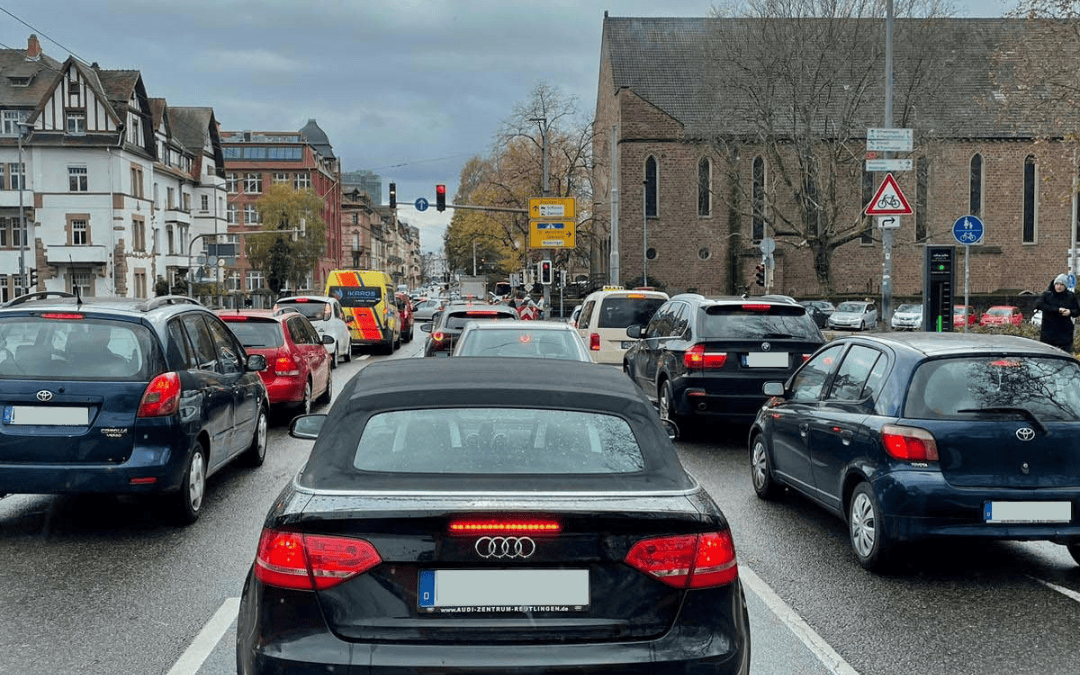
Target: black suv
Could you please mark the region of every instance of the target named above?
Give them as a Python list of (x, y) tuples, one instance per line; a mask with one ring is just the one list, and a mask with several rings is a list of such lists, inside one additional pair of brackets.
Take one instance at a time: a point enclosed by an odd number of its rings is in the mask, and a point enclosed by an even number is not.
[(673, 297), (658, 309), (646, 326), (632, 325), (626, 331), (628, 336), (637, 340), (624, 355), (623, 370), (658, 404), (661, 417), (678, 424), (694, 416), (722, 418), (738, 422), (751, 422), (767, 397), (761, 390), (766, 381), (785, 380), (827, 340), (802, 305), (779, 298), (708, 298), (695, 294), (682, 294)]
[(147, 300), (118, 298), (82, 298), (66, 293), (44, 292), (21, 296), (0, 307), (0, 493), (161, 493), (181, 524), (193, 523), (201, 513), (207, 477), (239, 455), (255, 467), (264, 461), (267, 435), (267, 394), (258, 372), (266, 368), (265, 356), (248, 354), (222, 320), (192, 298), (168, 295)]
[(466, 324), (471, 321), (496, 320), (518, 320), (519, 316), (515, 310), (506, 305), (498, 304), (492, 305), (480, 303), (453, 303), (433, 315), (432, 322), (421, 324), (420, 329), (430, 334), (424, 346), (424, 357), (450, 356), (458, 338)]

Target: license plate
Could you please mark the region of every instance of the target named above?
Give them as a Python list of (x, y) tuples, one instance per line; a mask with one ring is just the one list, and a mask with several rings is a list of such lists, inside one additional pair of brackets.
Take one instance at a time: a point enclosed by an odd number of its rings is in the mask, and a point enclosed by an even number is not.
[(589, 570), (424, 570), (419, 573), (418, 603), (421, 608), (433, 611), (455, 612), (514, 611), (583, 611), (589, 604)]
[(622, 350), (623, 349), (625, 350), (630, 348), (632, 346), (632, 342), (628, 341), (621, 341), (620, 345)]
[(4, 409), (3, 420), (5, 424), (14, 425), (80, 426), (87, 426), (89, 422), (89, 409), (85, 407), (59, 406), (9, 406)]
[(1019, 502), (989, 501), (984, 504), (984, 518), (986, 523), (1017, 523), (1021, 524), (1040, 523), (1069, 523), (1072, 519), (1072, 503), (1068, 501), (1040, 502), (1025, 501)]
[(788, 367), (788, 353), (761, 352), (759, 353), (747, 353), (744, 365), (751, 368), (784, 368)]

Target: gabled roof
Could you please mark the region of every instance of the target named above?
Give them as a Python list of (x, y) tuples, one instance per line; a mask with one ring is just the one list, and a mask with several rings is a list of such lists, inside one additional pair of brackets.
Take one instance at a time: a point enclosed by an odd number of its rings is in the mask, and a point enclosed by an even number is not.
[(323, 158), (334, 158), (332, 147), (325, 132), (318, 126), (315, 119), (309, 119), (307, 123), (299, 132), (317, 151)]
[(207, 135), (210, 129), (213, 116), (213, 109), (209, 107), (169, 107), (168, 112), (172, 133), (184, 148), (197, 155), (201, 155), (207, 147)]
[(166, 99), (162, 98), (150, 98), (149, 100), (152, 125), (155, 131), (164, 124), (166, 132), (168, 134), (169, 124), (165, 114), (167, 107)]
[[(626, 87), (682, 124), (687, 138), (702, 138), (718, 134), (755, 135), (761, 131), (761, 112), (748, 103), (739, 79), (746, 76), (737, 70), (754, 62), (748, 57), (742, 64), (716, 55), (740, 53), (741, 44), (757, 48), (766, 40), (784, 36), (786, 44), (799, 45), (797, 49), (785, 49), (783, 56), (818, 58), (822, 52), (815, 48), (824, 20), (780, 20), (709, 18), (638, 18), (605, 16), (601, 54), (610, 61), (612, 82), (601, 82), (599, 96), (609, 96)], [(938, 137), (1027, 137), (1031, 132), (1014, 119), (1005, 124), (1001, 116), (1003, 106), (993, 80), (998, 52), (1015, 40), (1036, 40), (1040, 36), (1019, 19), (943, 19), (928, 23), (920, 19), (896, 19), (894, 23), (894, 126), (905, 113), (908, 125)], [(853, 116), (844, 117), (855, 93), (841, 86), (829, 103), (814, 111), (816, 128), (827, 129), (841, 119), (848, 119), (848, 128), (858, 129), (883, 126), (884, 80), (884, 22), (876, 19), (858, 26), (868, 47), (860, 60), (843, 55), (855, 82), (860, 74), (871, 73), (859, 95), (864, 102)], [(924, 61), (930, 50), (938, 65), (919, 86), (930, 87), (935, 96), (915, 97), (903, 111), (903, 91), (917, 62)], [(775, 92), (777, 119), (783, 119), (784, 91)], [(776, 86), (778, 78), (757, 77)], [(812, 73), (816, 62), (805, 69)]]
[(141, 75), (138, 70), (106, 70), (95, 67), (104, 92), (110, 101), (127, 104), (135, 93), (135, 89)]
[[(63, 64), (42, 53), (38, 61), (26, 61), (26, 49), (0, 49), (0, 104), (11, 107), (28, 109), (36, 107), (40, 100), (52, 90), (59, 76)], [(19, 77), (32, 76), (29, 86), (13, 86), (8, 78), (13, 75)]]

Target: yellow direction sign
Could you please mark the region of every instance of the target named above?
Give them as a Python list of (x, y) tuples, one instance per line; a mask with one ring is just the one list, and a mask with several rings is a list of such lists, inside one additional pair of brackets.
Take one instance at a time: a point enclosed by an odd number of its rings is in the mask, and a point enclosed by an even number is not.
[(555, 220), (568, 219), (572, 220), (576, 218), (576, 201), (574, 197), (560, 198), (548, 198), (529, 198), (529, 216), (531, 220)]
[(573, 221), (539, 221), (531, 220), (530, 225), (530, 248), (538, 249), (549, 248), (574, 248), (576, 244), (575, 237), (577, 224)]

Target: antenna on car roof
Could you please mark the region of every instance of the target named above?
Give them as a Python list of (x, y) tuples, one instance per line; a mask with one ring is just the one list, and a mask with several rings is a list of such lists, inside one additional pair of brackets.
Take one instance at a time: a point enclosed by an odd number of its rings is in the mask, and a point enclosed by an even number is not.
[(81, 291), (79, 286), (75, 285), (73, 289), (75, 293), (77, 307), (80, 307), (83, 302), (81, 296)]

